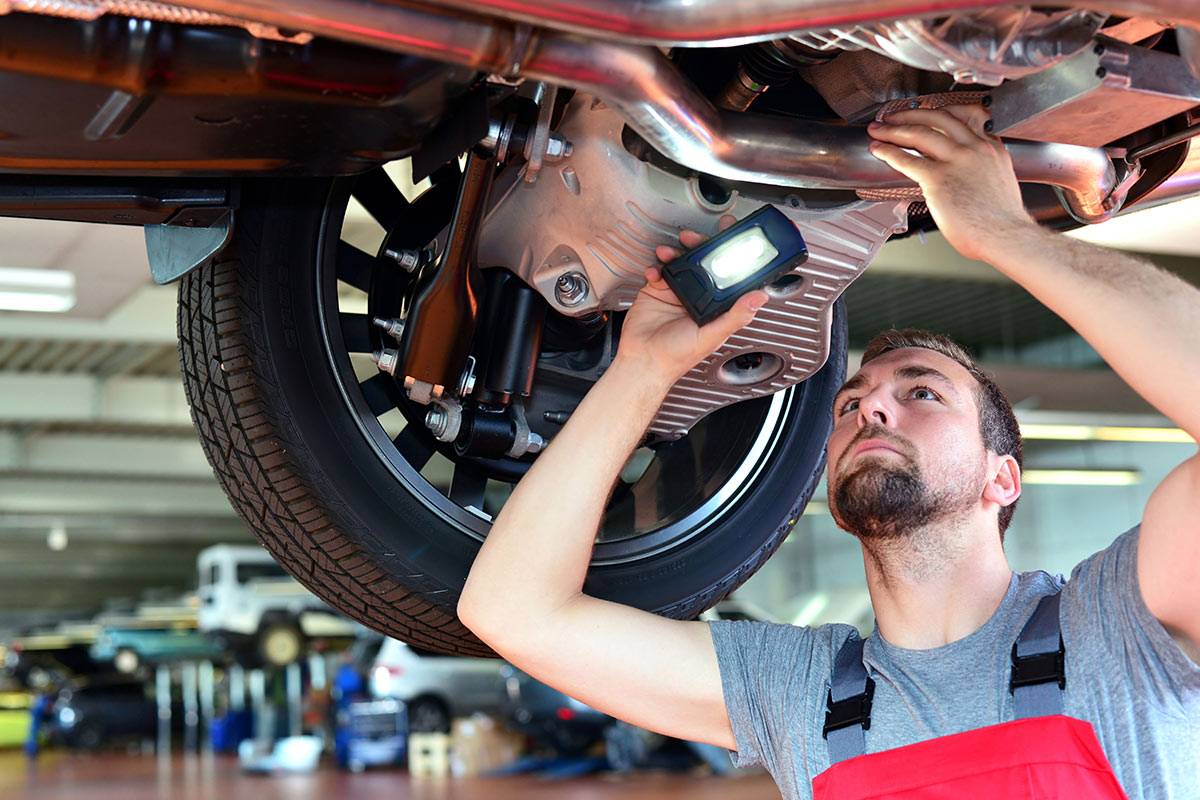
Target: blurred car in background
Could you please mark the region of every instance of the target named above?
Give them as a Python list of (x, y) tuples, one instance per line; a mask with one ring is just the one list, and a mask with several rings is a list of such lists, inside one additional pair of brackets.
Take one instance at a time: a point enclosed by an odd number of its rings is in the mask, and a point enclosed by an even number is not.
[[(142, 682), (120, 675), (117, 679), (101, 680), (69, 685), (61, 689), (51, 709), (51, 715), (47, 725), (47, 734), (51, 743), (86, 750), (94, 750), (106, 745), (154, 736), (157, 732), (158, 710), (149, 688)], [(181, 728), (183, 716), (182, 706), (176, 704), (171, 714), (172, 728)]]
[(174, 660), (191, 659), (215, 661), (223, 658), (224, 650), (209, 637), (195, 629), (180, 628), (132, 627), (104, 627), (89, 650), (92, 660), (101, 663), (110, 663), (116, 671), (125, 674), (134, 674), (146, 665)]
[(124, 674), (134, 674), (144, 666), (170, 661), (187, 659), (217, 661), (224, 660), (224, 652), (218, 643), (198, 629), (197, 613), (198, 599), (191, 595), (147, 599), (131, 607), (114, 608), (97, 615), (95, 621), (99, 628), (89, 653), (93, 660)]
[(88, 675), (102, 671), (103, 667), (91, 658), (89, 651), (96, 638), (98, 627), (89, 623), (65, 622), (55, 626), (35, 629), (16, 637), (7, 645), (3, 666), (4, 673), (19, 687), (42, 691), (58, 686), (73, 676)]
[(449, 732), (452, 719), (478, 712), (497, 714), (501, 712), (501, 661), (495, 659), (451, 656), (429, 653), (392, 638), (386, 638), (380, 647), (371, 670), (369, 683), (372, 695), (379, 698), (393, 697), (406, 704), (408, 711), (408, 725), (411, 732)]
[(503, 717), (510, 727), (533, 738), (540, 745), (554, 749), (559, 755), (568, 756), (580, 755), (604, 738), (606, 728), (614, 722), (613, 718), (541, 682), (510, 664), (504, 662), (500, 673), (503, 681), (502, 710)]

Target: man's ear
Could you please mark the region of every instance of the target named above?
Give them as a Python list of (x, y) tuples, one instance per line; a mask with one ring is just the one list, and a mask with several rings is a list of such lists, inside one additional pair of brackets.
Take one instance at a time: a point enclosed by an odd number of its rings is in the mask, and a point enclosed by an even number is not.
[(992, 475), (984, 488), (983, 498), (1002, 507), (1006, 507), (1017, 501), (1021, 493), (1021, 482), (1020, 469), (1014, 457), (1010, 455), (998, 456), (990, 453), (989, 466)]

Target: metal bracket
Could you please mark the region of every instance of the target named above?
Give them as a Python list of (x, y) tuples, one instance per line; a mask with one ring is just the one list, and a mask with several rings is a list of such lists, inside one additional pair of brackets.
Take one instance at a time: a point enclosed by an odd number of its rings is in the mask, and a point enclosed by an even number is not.
[(539, 101), (538, 117), (532, 134), (527, 138), (525, 155), (527, 159), (527, 165), (525, 175), (525, 182), (532, 183), (536, 181), (543, 162), (546, 156), (551, 133), (550, 126), (558, 89), (556, 85), (544, 84)]
[(157, 284), (163, 285), (173, 282), (203, 263), (226, 245), (231, 238), (233, 227), (233, 210), (228, 210), (208, 227), (190, 227), (162, 224), (144, 226), (147, 251), (152, 277)]

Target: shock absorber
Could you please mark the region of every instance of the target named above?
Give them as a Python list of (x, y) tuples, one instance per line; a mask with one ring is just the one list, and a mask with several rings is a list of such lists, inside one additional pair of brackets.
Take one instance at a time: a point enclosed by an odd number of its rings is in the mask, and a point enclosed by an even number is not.
[(506, 455), (517, 456), (540, 450), (542, 439), (530, 430), (520, 398), (530, 396), (547, 307), (541, 295), (508, 270), (493, 267), (485, 271), (484, 307), (480, 320), (481, 335), (476, 339), (477, 379), (471, 398), (473, 402), (463, 408), (462, 425), (455, 440), (455, 448), (460, 454), (496, 458)]

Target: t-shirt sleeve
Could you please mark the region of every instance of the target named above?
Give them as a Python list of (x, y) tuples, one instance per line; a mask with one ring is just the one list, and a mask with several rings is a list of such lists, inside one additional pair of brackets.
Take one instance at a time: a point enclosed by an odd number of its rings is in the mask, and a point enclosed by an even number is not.
[(1080, 645), (1095, 650), (1097, 658), (1108, 662), (1109, 672), (1114, 667), (1120, 670), (1120, 679), (1127, 682), (1151, 705), (1168, 714), (1186, 716), (1200, 706), (1200, 668), (1187, 656), (1146, 606), (1137, 577), (1137, 549), (1140, 530), (1139, 525), (1123, 534), (1109, 547), (1084, 560), (1074, 569), (1063, 593), (1064, 634), (1069, 630), (1081, 632), (1092, 642), (1080, 641)]
[(811, 670), (815, 636), (813, 629), (777, 623), (742, 621), (711, 621), (709, 625), (719, 663), (725, 702), (736, 744), (736, 752), (731, 753), (734, 765), (739, 767), (766, 766), (774, 775), (781, 759), (786, 758), (804, 729), (803, 716), (797, 709), (804, 701), (806, 681)]

